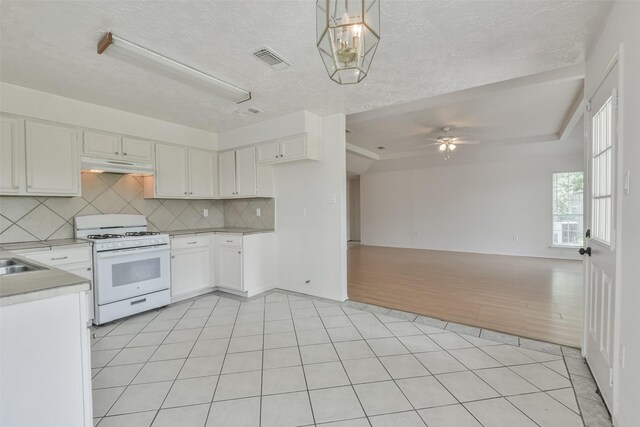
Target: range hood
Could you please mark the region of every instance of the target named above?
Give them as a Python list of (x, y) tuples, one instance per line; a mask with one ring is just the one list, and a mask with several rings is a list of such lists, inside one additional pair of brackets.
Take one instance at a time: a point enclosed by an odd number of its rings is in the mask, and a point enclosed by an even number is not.
[(154, 175), (154, 166), (152, 163), (136, 162), (120, 160), (81, 156), (81, 170), (95, 172), (108, 172), (125, 174)]

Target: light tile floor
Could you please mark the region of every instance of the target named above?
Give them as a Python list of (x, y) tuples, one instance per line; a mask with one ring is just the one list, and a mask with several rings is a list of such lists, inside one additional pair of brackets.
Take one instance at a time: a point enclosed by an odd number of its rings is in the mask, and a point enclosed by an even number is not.
[(213, 293), (93, 329), (92, 349), (94, 424), (100, 427), (329, 426), (515, 427), (520, 426), (564, 427), (579, 426), (599, 427), (612, 425), (588, 369), (578, 350), (527, 340), (355, 302), (338, 303), (279, 290), (249, 300)]

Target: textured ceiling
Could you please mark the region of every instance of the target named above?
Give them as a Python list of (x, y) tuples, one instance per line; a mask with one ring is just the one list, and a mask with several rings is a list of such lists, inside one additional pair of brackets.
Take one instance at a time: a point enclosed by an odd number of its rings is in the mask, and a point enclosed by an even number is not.
[[(583, 61), (586, 53), (612, 3), (597, 1), (382, 1), (382, 39), (368, 77), (359, 85), (342, 88), (329, 80), (315, 47), (315, 4), (313, 0), (289, 1), (4, 1), (0, 3), (0, 80), (7, 82), (203, 129), (222, 131), (303, 109), (322, 115), (333, 112), (354, 113), (535, 73)], [(107, 56), (98, 56), (95, 51), (97, 41), (106, 30), (252, 91), (254, 99), (248, 103), (237, 105)], [(294, 64), (292, 68), (275, 72), (254, 59), (248, 52), (264, 45), (269, 46)], [(242, 117), (233, 111), (251, 106), (265, 111), (260, 116)]]
[[(347, 123), (347, 128), (352, 132), (347, 135), (347, 142), (376, 153), (384, 157), (401, 153), (411, 156), (416, 149), (437, 152), (437, 148), (426, 137), (435, 138), (442, 134), (442, 128), (446, 126), (451, 127), (450, 135), (480, 141), (483, 147), (504, 143), (530, 142), (534, 140), (543, 141), (551, 135), (555, 135), (560, 133), (576, 102), (582, 96), (583, 78), (540, 85), (530, 85), (502, 91), (487, 91), (484, 96), (459, 102), (450, 102), (439, 106), (411, 111), (401, 114)], [(376, 150), (379, 146), (387, 147), (384, 151)]]

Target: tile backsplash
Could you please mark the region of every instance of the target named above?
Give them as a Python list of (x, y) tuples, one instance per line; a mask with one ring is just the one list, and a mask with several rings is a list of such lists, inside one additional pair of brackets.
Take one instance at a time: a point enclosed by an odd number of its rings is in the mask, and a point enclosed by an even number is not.
[[(205, 200), (148, 199), (143, 198), (143, 181), (141, 177), (119, 174), (82, 172), (82, 197), (48, 197), (0, 196), (0, 243), (68, 238), (73, 237), (73, 216), (114, 213), (141, 214), (147, 217), (149, 230), (162, 231), (184, 229), (196, 229), (227, 226), (240, 227), (273, 228), (275, 219), (275, 199)], [(203, 209), (208, 209), (208, 217), (203, 216)], [(258, 207), (261, 211), (261, 217), (255, 214)]]

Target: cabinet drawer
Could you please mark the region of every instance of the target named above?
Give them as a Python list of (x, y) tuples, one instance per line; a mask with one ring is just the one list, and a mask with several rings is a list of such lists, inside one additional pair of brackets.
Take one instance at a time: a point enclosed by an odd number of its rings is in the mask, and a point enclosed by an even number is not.
[(219, 246), (231, 246), (242, 247), (243, 243), (242, 235), (238, 234), (216, 234), (216, 244)]
[(91, 264), (91, 251), (89, 247), (83, 247), (79, 248), (57, 249), (38, 252), (26, 253), (22, 256), (47, 265), (52, 266), (57, 266), (69, 264), (83, 263), (87, 263)]
[(171, 239), (171, 250), (187, 249), (199, 247), (208, 247), (210, 244), (210, 237), (207, 235), (198, 236), (176, 237)]

